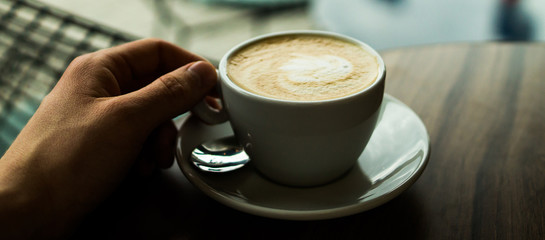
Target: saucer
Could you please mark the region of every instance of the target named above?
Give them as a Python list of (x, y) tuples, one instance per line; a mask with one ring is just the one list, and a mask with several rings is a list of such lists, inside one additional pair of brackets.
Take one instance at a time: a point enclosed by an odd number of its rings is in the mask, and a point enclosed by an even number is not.
[(190, 161), (191, 151), (202, 142), (234, 135), (228, 122), (217, 125), (206, 125), (193, 116), (184, 118), (178, 134), (176, 156), (178, 164), (189, 181), (208, 196), (230, 207), (247, 213), (265, 217), (290, 220), (315, 220), (335, 218), (359, 213), (376, 207), (387, 202), (400, 194), (415, 182), (424, 170), (429, 158), (430, 150), (430, 141), (425, 125), (411, 109), (400, 101), (385, 93), (377, 126), (368, 144), (355, 165), (350, 171), (336, 181), (318, 187), (298, 188), (278, 184), (264, 177), (249, 164), (233, 172), (221, 173), (213, 173), (200, 171)]

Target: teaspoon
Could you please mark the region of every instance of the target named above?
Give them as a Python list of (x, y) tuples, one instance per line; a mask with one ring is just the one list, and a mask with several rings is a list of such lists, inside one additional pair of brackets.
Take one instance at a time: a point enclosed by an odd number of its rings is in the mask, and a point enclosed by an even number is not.
[(200, 169), (209, 172), (226, 172), (235, 170), (242, 167), (250, 161), (242, 146), (239, 145), (234, 137), (231, 136), (206, 142), (198, 146), (192, 151), (191, 158), (192, 163)]

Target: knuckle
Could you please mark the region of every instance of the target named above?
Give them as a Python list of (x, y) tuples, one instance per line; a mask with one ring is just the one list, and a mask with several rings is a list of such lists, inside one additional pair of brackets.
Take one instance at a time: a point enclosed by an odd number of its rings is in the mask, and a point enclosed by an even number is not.
[(80, 68), (84, 66), (89, 65), (89, 62), (92, 61), (92, 57), (91, 54), (86, 54), (78, 56), (77, 57), (73, 59), (69, 65), (69, 67), (75, 68), (74, 67)]
[(157, 38), (147, 38), (149, 39), (145, 39), (145, 41), (149, 41), (151, 43), (156, 46), (157, 49), (160, 49), (166, 46), (172, 45), (171, 43), (165, 40)]
[(85, 69), (94, 69), (98, 66), (106, 65), (106, 67), (109, 63), (109, 59), (105, 56), (102, 54), (91, 53), (87, 53), (87, 54), (80, 55), (73, 59), (69, 66), (69, 68)]
[(176, 99), (180, 98), (185, 99), (188, 97), (189, 93), (189, 87), (186, 80), (185, 82), (184, 79), (172, 74), (167, 74), (162, 76), (158, 79), (162, 84), (164, 86), (164, 90), (166, 94), (171, 97), (168, 99)]
[(150, 41), (151, 43), (159, 45), (170, 44), (170, 43), (162, 39), (158, 38), (150, 38), (146, 39), (146, 41)]

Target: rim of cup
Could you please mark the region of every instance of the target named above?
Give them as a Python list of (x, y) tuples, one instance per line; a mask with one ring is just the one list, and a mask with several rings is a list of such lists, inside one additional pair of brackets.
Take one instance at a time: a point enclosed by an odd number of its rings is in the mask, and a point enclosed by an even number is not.
[[(238, 44), (227, 52), (222, 58), (219, 64), (219, 74), (221, 78), (219, 81), (223, 82), (229, 87), (243, 94), (244, 96), (268, 102), (278, 102), (292, 104), (319, 104), (342, 101), (358, 95), (365, 94), (375, 88), (384, 81), (386, 70), (384, 61), (377, 51), (367, 44), (357, 39), (344, 35), (338, 33), (318, 30), (291, 30), (266, 34), (251, 38)], [(369, 86), (355, 93), (354, 93), (340, 97), (330, 99), (302, 101), (300, 100), (288, 100), (269, 97), (257, 94), (249, 91), (239, 86), (231, 80), (227, 74), (227, 63), (229, 58), (238, 51), (251, 44), (265, 39), (285, 35), (312, 35), (332, 37), (358, 45), (375, 57), (379, 66), (378, 74), (374, 82)]]

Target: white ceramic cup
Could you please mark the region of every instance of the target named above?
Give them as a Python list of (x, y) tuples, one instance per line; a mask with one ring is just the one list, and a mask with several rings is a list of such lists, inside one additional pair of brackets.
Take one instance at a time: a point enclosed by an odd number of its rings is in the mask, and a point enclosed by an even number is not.
[[(222, 59), (219, 65), (220, 90), (223, 109), (219, 111), (212, 109), (203, 102), (194, 108), (193, 112), (205, 122), (214, 124), (229, 120), (237, 139), (250, 157), (250, 163), (261, 173), (270, 179), (280, 183), (292, 186), (315, 186), (330, 182), (338, 178), (354, 166), (372, 134), (378, 118), (379, 110), (383, 97), (386, 72), (384, 62), (378, 53), (368, 45), (352, 38), (334, 33), (319, 31), (287, 31), (260, 36), (246, 41), (232, 48)], [(228, 59), (241, 48), (266, 38), (282, 35), (323, 35), (340, 39), (358, 45), (376, 57), (379, 67), (377, 78), (372, 85), (354, 94), (328, 100), (310, 101), (300, 101), (280, 100), (258, 95), (242, 88), (232, 82), (227, 73)]]

